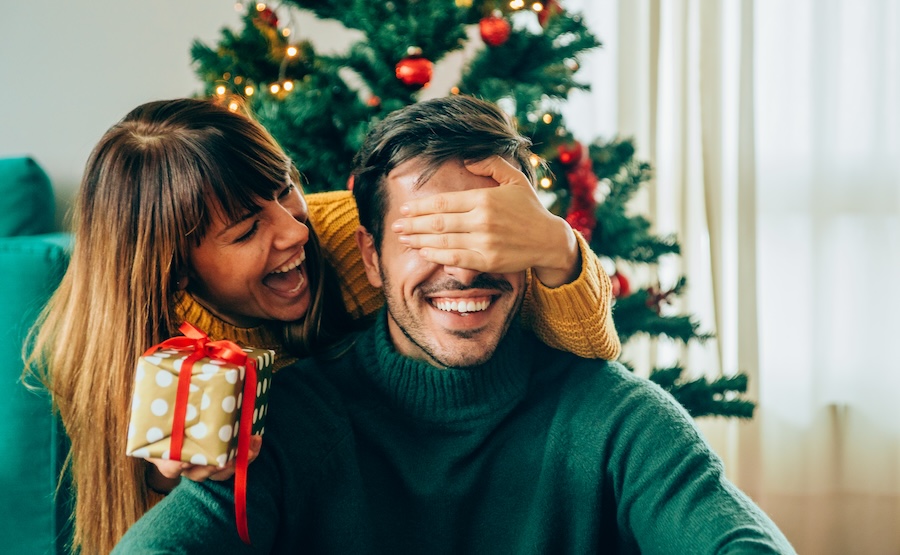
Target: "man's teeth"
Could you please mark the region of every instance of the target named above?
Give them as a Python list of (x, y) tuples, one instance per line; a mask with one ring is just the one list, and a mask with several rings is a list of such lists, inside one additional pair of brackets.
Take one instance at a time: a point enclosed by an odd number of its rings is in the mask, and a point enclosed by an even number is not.
[(440, 310), (463, 313), (482, 311), (486, 310), (490, 304), (489, 300), (476, 302), (470, 301), (443, 301), (435, 302), (434, 306)]
[(286, 264), (270, 273), (282, 273), (287, 272), (299, 266), (304, 262), (305, 258), (305, 251), (301, 256), (294, 260)]

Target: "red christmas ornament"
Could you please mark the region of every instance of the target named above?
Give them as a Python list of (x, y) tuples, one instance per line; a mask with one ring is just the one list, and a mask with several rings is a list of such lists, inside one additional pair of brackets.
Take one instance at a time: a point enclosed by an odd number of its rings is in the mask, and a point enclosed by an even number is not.
[(627, 297), (631, 293), (629, 280), (628, 282), (624, 275), (617, 271), (609, 277), (610, 279), (612, 287), (612, 293), (615, 298)]
[(546, 22), (553, 16), (560, 14), (563, 10), (556, 0), (543, 0), (543, 8), (539, 11), (537, 13), (538, 20), (541, 26), (546, 26)]
[(433, 67), (433, 63), (429, 60), (421, 55), (422, 50), (416, 47), (411, 47), (408, 51), (408, 56), (400, 60), (395, 67), (395, 74), (397, 78), (407, 86), (415, 88), (420, 88), (428, 86), (432, 77)]
[(494, 47), (502, 45), (508, 40), (511, 32), (511, 25), (498, 11), (491, 15), (480, 20), (479, 27), (481, 36), (485, 43)]
[(260, 21), (268, 26), (273, 28), (277, 28), (278, 24), (278, 19), (274, 11), (268, 7), (261, 9), (256, 17)]
[(590, 241), (593, 229), (596, 223), (596, 221), (592, 211), (582, 208), (577, 208), (569, 211), (566, 220), (573, 228), (581, 233), (587, 241)]
[(577, 141), (571, 142), (573, 143), (559, 145), (557, 148), (559, 161), (564, 165), (573, 165), (578, 163), (582, 157), (582, 145)]

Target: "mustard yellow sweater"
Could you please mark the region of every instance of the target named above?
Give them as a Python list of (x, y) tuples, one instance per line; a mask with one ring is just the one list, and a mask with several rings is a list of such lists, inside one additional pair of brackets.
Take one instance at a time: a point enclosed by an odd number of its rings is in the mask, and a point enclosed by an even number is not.
[[(580, 275), (571, 283), (552, 289), (545, 286), (530, 272), (522, 313), (523, 324), (532, 328), (537, 336), (548, 345), (587, 358), (616, 359), (620, 352), (620, 344), (611, 316), (611, 283), (599, 261), (582, 236), (576, 232), (581, 252), (582, 266)], [(354, 235), (359, 223), (355, 201), (348, 190), (307, 195), (311, 225), (317, 234), (326, 257), (336, 270), (347, 310), (355, 319), (372, 314), (382, 306), (384, 301), (381, 291), (369, 285), (356, 245)], [(292, 363), (297, 359), (285, 356), (279, 337), (269, 327), (238, 328), (216, 317), (202, 306), (190, 294), (182, 293), (175, 297), (175, 313), (183, 321), (188, 321), (203, 330), (214, 340), (229, 339), (240, 344), (273, 349), (278, 353), (276, 369)]]

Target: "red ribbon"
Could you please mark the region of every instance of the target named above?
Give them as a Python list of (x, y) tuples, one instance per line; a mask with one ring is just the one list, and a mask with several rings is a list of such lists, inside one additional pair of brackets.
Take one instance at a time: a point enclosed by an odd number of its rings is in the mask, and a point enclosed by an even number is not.
[(169, 459), (180, 460), (185, 431), (186, 411), (193, 366), (196, 361), (207, 358), (247, 367), (243, 388), (241, 412), (239, 423), (237, 455), (235, 465), (235, 510), (236, 522), (239, 535), (246, 544), (250, 544), (246, 507), (247, 473), (253, 412), (255, 407), (257, 380), (257, 372), (256, 361), (248, 356), (239, 345), (227, 340), (210, 341), (207, 334), (185, 321), (178, 329), (185, 335), (169, 339), (147, 350), (143, 356), (150, 356), (158, 350), (165, 348), (195, 351), (182, 362), (179, 374), (174, 410)]

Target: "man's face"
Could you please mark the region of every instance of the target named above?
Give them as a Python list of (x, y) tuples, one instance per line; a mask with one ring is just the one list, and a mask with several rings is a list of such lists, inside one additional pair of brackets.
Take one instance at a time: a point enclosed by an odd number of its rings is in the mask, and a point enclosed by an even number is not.
[(497, 186), (492, 178), (473, 175), (458, 161), (448, 161), (425, 183), (417, 186), (421, 171), (420, 160), (413, 159), (395, 168), (387, 177), (388, 208), (385, 219), (385, 233), (380, 253), (376, 252), (371, 237), (361, 229), (357, 236), (370, 283), (383, 289), (388, 308), (388, 326), (393, 343), (401, 354), (442, 367), (463, 367), (481, 364), (490, 358), (518, 312), (524, 294), (525, 272), (509, 274), (486, 274), (462, 268), (438, 265), (424, 260), (417, 251), (400, 243), (397, 235), (390, 231), (390, 223), (401, 217), (399, 208), (406, 201), (439, 193)]

